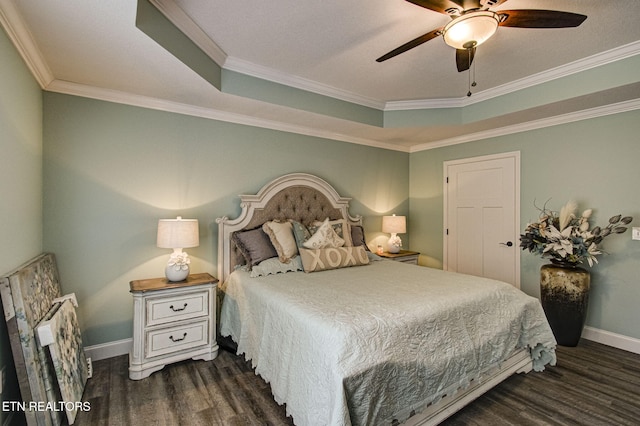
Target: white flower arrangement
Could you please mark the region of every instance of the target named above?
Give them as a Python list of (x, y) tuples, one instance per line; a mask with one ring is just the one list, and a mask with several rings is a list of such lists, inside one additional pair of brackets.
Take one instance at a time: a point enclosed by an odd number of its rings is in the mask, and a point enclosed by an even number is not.
[(184, 270), (189, 270), (190, 259), (186, 252), (177, 252), (179, 253), (174, 252), (171, 255), (167, 265), (177, 271)]
[(595, 258), (603, 252), (598, 248), (603, 239), (610, 235), (623, 233), (627, 230), (626, 226), (632, 221), (633, 217), (617, 215), (610, 218), (608, 224), (603, 228), (597, 226), (592, 229), (588, 221), (592, 214), (592, 209), (584, 210), (580, 217), (576, 216), (577, 206), (576, 202), (570, 201), (558, 213), (547, 209), (545, 205), (541, 210), (540, 218), (538, 222), (528, 224), (524, 234), (520, 234), (521, 248), (537, 254), (544, 258), (549, 258), (552, 262), (574, 267), (585, 262), (592, 266), (599, 261)]
[(400, 237), (396, 236), (398, 235), (393, 235), (389, 238), (388, 243), (389, 246), (394, 246), (399, 248), (402, 247), (402, 243)]

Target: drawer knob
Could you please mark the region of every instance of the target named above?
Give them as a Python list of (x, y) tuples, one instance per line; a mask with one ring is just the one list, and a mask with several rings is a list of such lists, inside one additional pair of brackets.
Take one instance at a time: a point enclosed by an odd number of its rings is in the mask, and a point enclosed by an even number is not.
[(169, 336), (172, 342), (177, 342), (181, 341), (185, 339), (187, 335), (187, 331), (186, 333), (185, 331), (182, 338), (174, 338), (173, 335)]
[(170, 305), (170, 309), (174, 312), (179, 312), (185, 310), (188, 304), (185, 302), (182, 308), (174, 308), (174, 306), (172, 305)]

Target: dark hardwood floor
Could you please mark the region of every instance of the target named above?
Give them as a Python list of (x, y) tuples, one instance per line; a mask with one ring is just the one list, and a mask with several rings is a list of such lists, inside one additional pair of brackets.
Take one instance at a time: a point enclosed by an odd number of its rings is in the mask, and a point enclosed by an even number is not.
[[(128, 380), (128, 356), (122, 356), (94, 362), (94, 377), (89, 380), (83, 399), (91, 404), (91, 411), (79, 412), (75, 425), (292, 425), (291, 419), (286, 417), (284, 407), (274, 403), (269, 385), (253, 372), (249, 363), (229, 352), (221, 350), (217, 359), (211, 362), (189, 361), (171, 365), (141, 381)], [(543, 372), (512, 376), (447, 420), (443, 425), (640, 425), (640, 355), (584, 340), (575, 348), (557, 347), (558, 363)]]

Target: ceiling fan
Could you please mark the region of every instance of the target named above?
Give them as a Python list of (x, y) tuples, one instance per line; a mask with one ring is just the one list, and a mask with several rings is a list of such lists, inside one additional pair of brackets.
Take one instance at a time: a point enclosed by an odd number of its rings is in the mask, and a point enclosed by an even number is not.
[(575, 13), (549, 10), (537, 10), (533, 9), (492, 11), (488, 9), (502, 4), (509, 0), (406, 0), (421, 7), (451, 16), (452, 20), (443, 27), (437, 28), (406, 43), (378, 58), (376, 62), (383, 62), (422, 44), (432, 39), (442, 35), (446, 44), (456, 49), (456, 64), (459, 72), (470, 69), (477, 47), (491, 37), (499, 26), (506, 27), (529, 28), (557, 28), (578, 27), (588, 16)]

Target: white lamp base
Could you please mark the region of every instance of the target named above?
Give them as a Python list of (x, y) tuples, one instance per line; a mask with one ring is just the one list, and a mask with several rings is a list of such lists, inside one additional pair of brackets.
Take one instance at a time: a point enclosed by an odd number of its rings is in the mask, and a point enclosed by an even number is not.
[(189, 268), (176, 270), (175, 265), (167, 265), (165, 269), (165, 275), (168, 281), (175, 282), (184, 281), (188, 276), (190, 271)]
[(190, 270), (189, 263), (190, 265), (190, 259), (187, 253), (183, 252), (181, 248), (175, 248), (165, 268), (165, 275), (168, 281), (175, 282), (184, 281), (189, 274)]
[(395, 254), (400, 252), (400, 247), (401, 249), (402, 243), (400, 237), (398, 237), (396, 233), (392, 233), (390, 239), (389, 237), (388, 246), (388, 252), (391, 253)]

